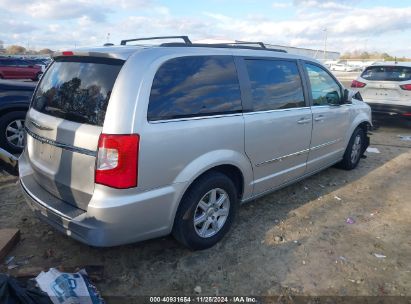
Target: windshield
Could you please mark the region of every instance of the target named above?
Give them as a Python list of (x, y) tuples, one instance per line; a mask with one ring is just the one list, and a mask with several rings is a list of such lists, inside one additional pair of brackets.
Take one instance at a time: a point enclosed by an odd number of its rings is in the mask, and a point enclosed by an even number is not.
[(363, 78), (367, 80), (382, 81), (407, 81), (411, 80), (411, 67), (395, 66), (370, 66), (365, 69), (361, 76)]
[(76, 122), (102, 126), (104, 121), (106, 110), (115, 81), (124, 62), (123, 60), (102, 58), (82, 57), (63, 57), (55, 60), (42, 78), (37, 89), (33, 99), (32, 107), (36, 110), (46, 114)]

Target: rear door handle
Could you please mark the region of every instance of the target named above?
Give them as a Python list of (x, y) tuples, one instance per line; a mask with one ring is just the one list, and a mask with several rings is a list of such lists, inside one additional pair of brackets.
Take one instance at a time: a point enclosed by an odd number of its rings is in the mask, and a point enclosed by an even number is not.
[(325, 115), (319, 115), (313, 119), (316, 121), (323, 121), (325, 117), (323, 116)]
[(299, 124), (303, 124), (311, 122), (311, 119), (309, 119), (302, 117), (304, 118), (299, 118), (301, 119), (296, 122)]

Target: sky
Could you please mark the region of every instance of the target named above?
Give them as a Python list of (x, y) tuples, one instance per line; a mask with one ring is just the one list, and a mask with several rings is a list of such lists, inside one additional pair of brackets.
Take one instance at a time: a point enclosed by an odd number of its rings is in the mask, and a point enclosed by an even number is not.
[(270, 43), (323, 50), (326, 35), (327, 37), (327, 50), (343, 52), (357, 50), (387, 52), (394, 56), (411, 56), (411, 0), (342, 0), (338, 1), (326, 0), (209, 0), (205, 1), (199, 0), (101, 0), (97, 1), (75, 0), (0, 0), (0, 38), (6, 47), (15, 44), (37, 49), (46, 48), (60, 50), (99, 45), (109, 42), (117, 44), (123, 39), (164, 35), (187, 35), (194, 41), (206, 39), (260, 41)]

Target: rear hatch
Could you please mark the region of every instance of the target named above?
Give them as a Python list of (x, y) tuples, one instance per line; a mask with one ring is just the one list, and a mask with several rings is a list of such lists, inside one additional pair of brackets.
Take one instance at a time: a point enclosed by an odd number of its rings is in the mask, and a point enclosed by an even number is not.
[(405, 102), (411, 106), (411, 95), (409, 90), (405, 90), (400, 87), (411, 82), (411, 67), (384, 65), (382, 66), (371, 66), (365, 69), (361, 76), (366, 84), (361, 91), (361, 95), (365, 101), (381, 103), (392, 103), (401, 104)]
[(68, 203), (84, 210), (86, 209), (94, 190), (94, 182), (96, 155), (97, 147), (111, 93), (116, 79), (124, 61), (119, 59), (95, 57), (86, 57), (68, 56), (56, 58), (41, 80), (34, 94), (31, 106), (27, 116), (26, 126), (27, 134), (27, 152), (36, 182), (51, 194)]

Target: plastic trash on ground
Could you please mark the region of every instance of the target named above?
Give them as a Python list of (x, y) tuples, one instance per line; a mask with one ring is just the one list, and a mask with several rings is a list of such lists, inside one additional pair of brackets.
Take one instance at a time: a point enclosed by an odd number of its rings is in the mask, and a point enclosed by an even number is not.
[(401, 139), (399, 140), (407, 141), (411, 141), (411, 135), (399, 135), (397, 136)]
[(31, 304), (52, 304), (47, 294), (43, 292), (38, 288), (36, 287), (34, 281), (30, 280), (26, 283), (20, 282), (15, 278), (6, 274), (0, 273), (0, 303), (8, 303)]
[(42, 291), (46, 292), (54, 304), (104, 304), (105, 302), (100, 296), (94, 285), (92, 285), (84, 269), (76, 273), (69, 273), (61, 272), (54, 268), (50, 268), (49, 272), (42, 272), (35, 278)]
[(366, 152), (371, 153), (375, 153), (379, 154), (381, 152), (376, 148), (372, 147), (368, 147), (366, 150)]
[(352, 217), (348, 217), (345, 222), (348, 224), (354, 224), (355, 222), (355, 221)]
[(374, 256), (378, 258), (386, 258), (386, 256), (382, 254), (374, 253)]

